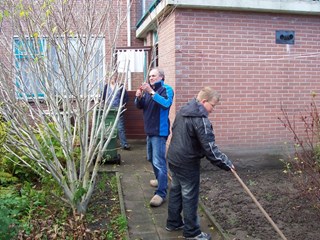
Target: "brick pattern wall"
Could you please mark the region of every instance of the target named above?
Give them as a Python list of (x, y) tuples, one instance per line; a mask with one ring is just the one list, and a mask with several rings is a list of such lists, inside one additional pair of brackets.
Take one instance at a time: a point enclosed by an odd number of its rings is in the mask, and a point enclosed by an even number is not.
[[(142, 72), (132, 72), (131, 75), (131, 89), (128, 88), (128, 83), (127, 81), (126, 88), (127, 90), (136, 91), (141, 85), (144, 80), (144, 73)], [(119, 73), (118, 79), (125, 79), (124, 73)]]
[(148, 33), (145, 40), (147, 46), (152, 46), (153, 40), (153, 33), (152, 32), (148, 32)]
[(146, 8), (145, 6), (147, 12), (148, 10), (154, 2), (154, 0), (147, 0), (145, 1), (146, 3)]
[(131, 12), (130, 10), (131, 16), (131, 27), (130, 25), (131, 33), (131, 45), (132, 47), (136, 47), (143, 46), (143, 41), (142, 39), (138, 39), (135, 37), (136, 33), (136, 23), (141, 19), (142, 15), (142, 10), (141, 1), (139, 0), (133, 0), (131, 4)]
[[(175, 25), (174, 14), (171, 14), (161, 23), (158, 29), (158, 35), (159, 43), (158, 41), (159, 55), (159, 67), (163, 69), (165, 73), (165, 83), (174, 88), (175, 94), (180, 94), (176, 90), (176, 73), (175, 50)], [(174, 101), (171, 107), (170, 114), (171, 123), (172, 123), (176, 112), (175, 107), (175, 103)]]
[[(172, 31), (169, 30), (169, 26), (161, 29), (160, 39), (162, 58), (160, 62), (175, 82), (176, 102), (176, 110), (194, 96), (202, 87), (209, 86), (219, 91), (222, 95), (221, 104), (217, 106), (215, 111), (210, 118), (213, 122), (218, 144), (227, 147), (237, 148), (276, 147), (281, 145), (291, 137), (278, 120), (281, 115), (280, 108), (281, 104), (289, 109), (290, 113), (301, 111), (309, 105), (311, 98), (311, 91), (315, 91), (320, 95), (320, 64), (319, 45), (320, 33), (319, 16), (285, 15), (260, 13), (194, 10), (177, 9), (175, 17), (175, 47), (172, 46)], [(275, 44), (275, 30), (295, 30), (295, 45)]]

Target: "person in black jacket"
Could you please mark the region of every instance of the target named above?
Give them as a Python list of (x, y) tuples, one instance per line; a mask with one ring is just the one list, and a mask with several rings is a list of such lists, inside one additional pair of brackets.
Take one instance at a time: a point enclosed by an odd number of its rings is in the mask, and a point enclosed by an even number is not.
[[(187, 239), (211, 239), (211, 235), (200, 231), (199, 219), (197, 213), (199, 197), (200, 175), (200, 161), (204, 156), (213, 164), (227, 171), (234, 167), (231, 161), (226, 155), (221, 152), (215, 144), (215, 137), (211, 123), (208, 118), (209, 113), (213, 112), (214, 107), (218, 104), (220, 97), (217, 92), (208, 87), (204, 87), (198, 94), (197, 98), (193, 99), (180, 109), (176, 116), (175, 120), (172, 127), (172, 138), (168, 149), (167, 158), (172, 179), (168, 206), (168, 216), (165, 230), (172, 231), (183, 229), (183, 236)], [(183, 209), (183, 219), (181, 214)]]

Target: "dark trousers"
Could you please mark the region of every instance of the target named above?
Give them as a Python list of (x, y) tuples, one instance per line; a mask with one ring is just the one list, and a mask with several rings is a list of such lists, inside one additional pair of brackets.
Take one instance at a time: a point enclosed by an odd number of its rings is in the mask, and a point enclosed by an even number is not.
[[(200, 172), (200, 169), (188, 170), (174, 166), (169, 163), (169, 167), (171, 174), (172, 180), (169, 195), (168, 212), (167, 227), (175, 228), (181, 226), (184, 221), (183, 237), (193, 237), (198, 235), (201, 233), (199, 219), (197, 212), (198, 208), (199, 196)], [(183, 213), (183, 219), (182, 216), (182, 211)]]

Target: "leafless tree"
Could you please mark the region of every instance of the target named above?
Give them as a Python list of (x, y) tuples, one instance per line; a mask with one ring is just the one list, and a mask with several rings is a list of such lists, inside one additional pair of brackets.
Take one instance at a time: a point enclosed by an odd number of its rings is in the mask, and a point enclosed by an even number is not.
[(71, 206), (75, 213), (85, 213), (91, 196), (93, 192), (98, 171), (109, 143), (112, 138), (121, 109), (117, 111), (113, 121), (109, 125), (105, 123), (111, 113), (111, 103), (120, 88), (121, 83), (126, 85), (125, 73), (118, 79), (116, 91), (104, 101), (101, 101), (101, 95), (104, 84), (109, 81), (117, 70), (117, 64), (115, 60), (115, 51), (121, 27), (127, 16), (127, 7), (124, 1), (78, 0), (5, 0), (0, 3), (0, 18), (1, 22), (0, 43), (0, 75), (1, 113), (8, 125), (7, 140), (3, 146), (20, 160), (16, 163), (27, 165), (40, 174), (51, 174), (62, 189), (64, 193), (63, 199)]

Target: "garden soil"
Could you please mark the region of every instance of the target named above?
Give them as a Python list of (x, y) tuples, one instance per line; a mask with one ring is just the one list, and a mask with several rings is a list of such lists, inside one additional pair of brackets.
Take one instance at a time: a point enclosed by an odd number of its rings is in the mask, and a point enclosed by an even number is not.
[[(201, 186), (200, 191), (201, 199), (203, 203), (225, 232), (229, 239), (238, 240), (273, 240), (282, 239), (276, 231), (236, 178), (231, 172), (227, 172), (211, 165), (207, 160), (202, 160)], [(238, 169), (237, 172), (241, 179), (247, 186), (264, 209), (288, 240), (313, 240), (320, 239), (320, 218), (319, 209), (316, 209), (306, 197), (299, 192), (290, 176), (284, 173), (282, 168), (265, 168), (263, 169)]]

